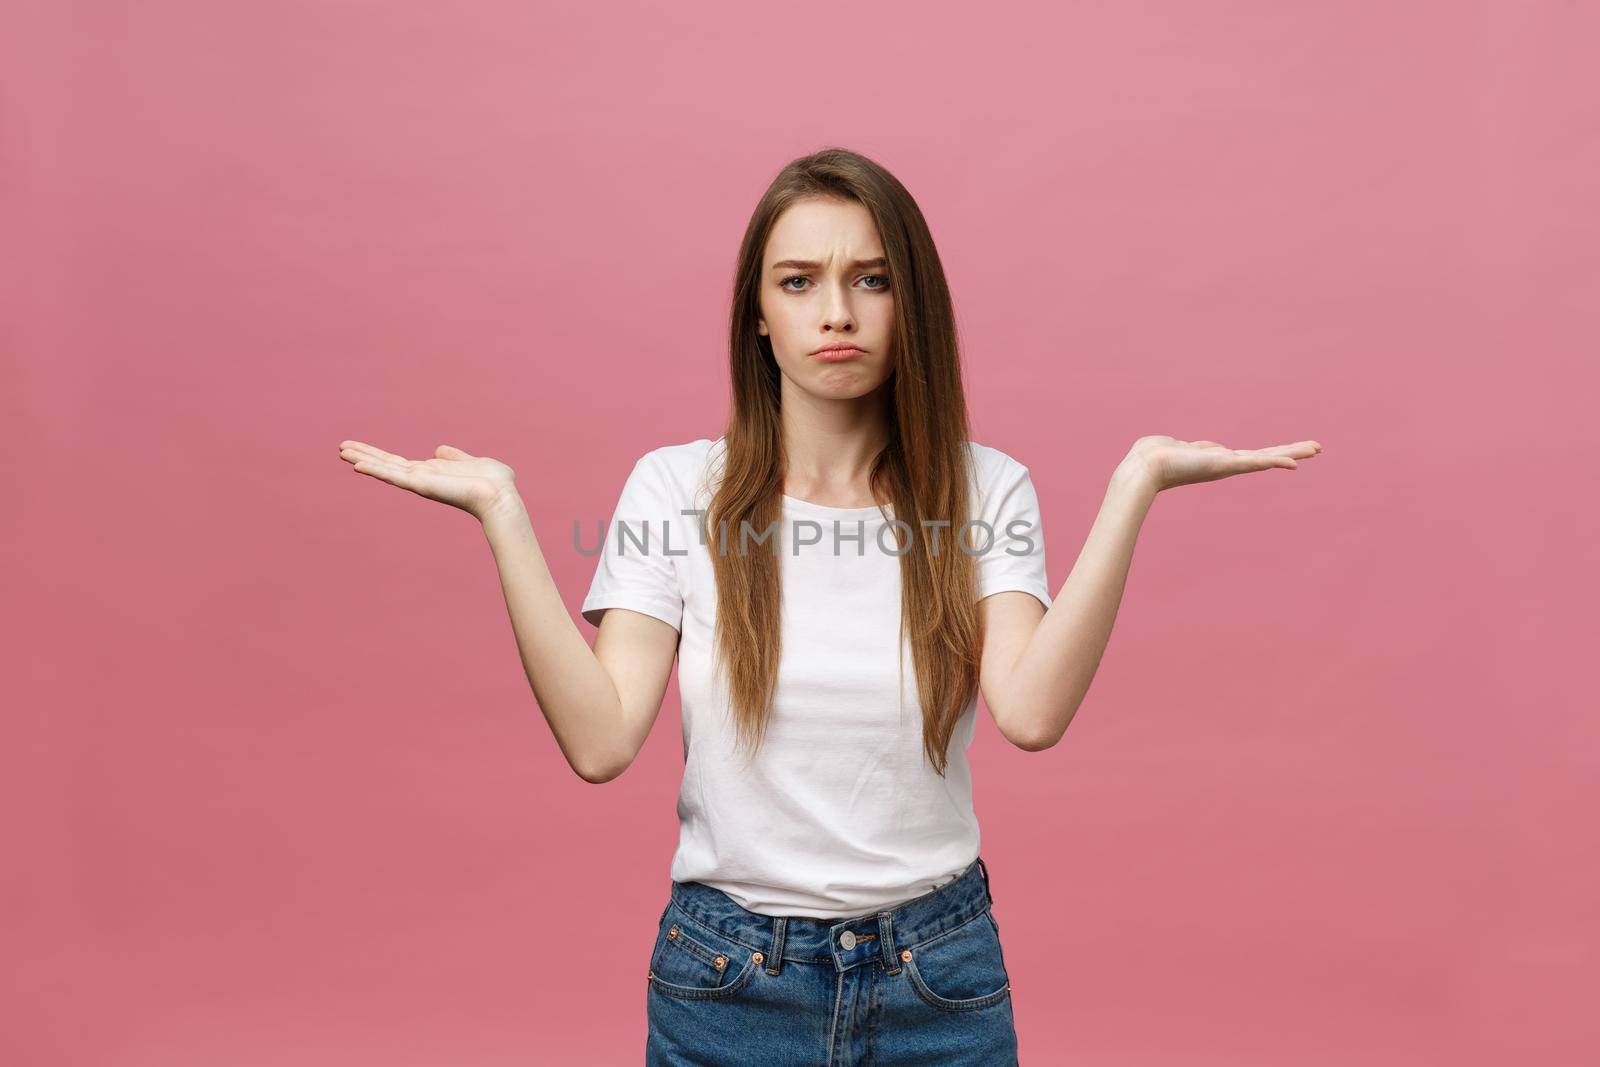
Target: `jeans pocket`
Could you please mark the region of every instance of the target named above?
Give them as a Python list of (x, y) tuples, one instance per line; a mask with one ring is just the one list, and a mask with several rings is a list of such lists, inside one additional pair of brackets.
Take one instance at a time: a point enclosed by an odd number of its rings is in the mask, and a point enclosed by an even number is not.
[(663, 916), (649, 966), (649, 987), (664, 995), (684, 999), (719, 999), (734, 996), (754, 978), (764, 959), (762, 954), (694, 921), (674, 905), (669, 905)]
[(997, 925), (986, 909), (960, 926), (912, 947), (901, 955), (909, 983), (920, 998), (937, 1010), (951, 1012), (978, 1010), (1000, 1003), (1010, 995), (1010, 984), (1000, 944)]

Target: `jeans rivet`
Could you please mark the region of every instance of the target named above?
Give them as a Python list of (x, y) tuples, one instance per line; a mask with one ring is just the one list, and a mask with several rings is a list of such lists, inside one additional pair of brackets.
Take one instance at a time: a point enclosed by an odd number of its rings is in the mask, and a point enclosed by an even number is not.
[(912, 958), (912, 951), (909, 949), (905, 949), (900, 954), (901, 961), (909, 962)]

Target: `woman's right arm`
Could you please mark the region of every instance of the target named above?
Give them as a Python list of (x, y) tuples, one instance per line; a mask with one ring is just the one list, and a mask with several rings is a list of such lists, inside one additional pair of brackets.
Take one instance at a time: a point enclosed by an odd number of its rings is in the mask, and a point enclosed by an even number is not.
[(660, 619), (620, 607), (605, 611), (592, 649), (585, 640), (561, 598), (516, 487), (514, 471), (503, 463), (443, 444), (429, 460), (410, 460), (358, 440), (340, 442), (340, 455), (355, 471), (468, 512), (480, 521), (495, 559), (521, 660), (535, 699), (569, 765), (587, 782), (601, 783), (619, 776), (642, 748), (660, 710), (678, 644), (678, 630)]
[(519, 654), (533, 694), (570, 766), (587, 782), (602, 783), (617, 777), (629, 766), (648, 737), (662, 705), (678, 643), (678, 631), (660, 619), (619, 607), (604, 612), (592, 650), (570, 616), (549, 570), (520, 497), (513, 488), (485, 510), (481, 521), (496, 562)]

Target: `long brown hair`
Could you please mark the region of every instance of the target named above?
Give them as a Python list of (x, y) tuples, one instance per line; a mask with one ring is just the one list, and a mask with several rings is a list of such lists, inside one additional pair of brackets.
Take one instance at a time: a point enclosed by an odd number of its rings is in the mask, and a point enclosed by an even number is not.
[[(895, 527), (902, 575), (900, 645), (906, 642), (908, 623), (923, 721), (924, 753), (941, 776), (954, 726), (977, 690), (982, 637), (977, 606), (975, 558), (952, 543), (969, 517), (970, 460), (967, 417), (953, 307), (943, 268), (925, 218), (907, 189), (881, 165), (855, 152), (831, 147), (789, 162), (774, 178), (749, 219), (739, 253), (730, 314), (730, 412), (718, 485), (706, 508), (707, 544), (712, 554), (718, 597), (716, 644), (720, 676), (726, 680), (739, 738), (754, 753), (764, 738), (776, 685), (780, 652), (780, 537), (766, 541), (769, 550), (744, 551), (743, 522), (756, 534), (780, 522), (786, 461), (780, 419), (780, 375), (769, 342), (757, 329), (763, 256), (771, 230), (783, 211), (799, 200), (816, 197), (855, 200), (870, 211), (883, 246), (894, 309), (893, 369), (887, 382), (890, 441), (875, 459), (870, 476), (875, 499), (892, 503), (894, 516), (910, 529)], [(949, 520), (934, 548), (924, 520)]]

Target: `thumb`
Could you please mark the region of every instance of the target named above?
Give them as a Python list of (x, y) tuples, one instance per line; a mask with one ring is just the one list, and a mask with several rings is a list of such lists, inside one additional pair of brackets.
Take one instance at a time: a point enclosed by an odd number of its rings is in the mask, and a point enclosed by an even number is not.
[(456, 447), (446, 444), (442, 444), (435, 450), (435, 456), (439, 458), (454, 459), (468, 459), (477, 458), (470, 454)]

